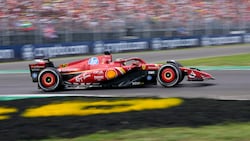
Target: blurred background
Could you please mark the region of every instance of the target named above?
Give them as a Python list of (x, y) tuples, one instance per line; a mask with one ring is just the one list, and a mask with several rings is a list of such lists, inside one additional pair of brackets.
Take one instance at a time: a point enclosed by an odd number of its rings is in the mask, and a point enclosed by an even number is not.
[(32, 44), (61, 43), (90, 41), (107, 40), (116, 40), (130, 38), (143, 38), (170, 37), (223, 35), (248, 33), (250, 30), (250, 0), (0, 0), (0, 46)]

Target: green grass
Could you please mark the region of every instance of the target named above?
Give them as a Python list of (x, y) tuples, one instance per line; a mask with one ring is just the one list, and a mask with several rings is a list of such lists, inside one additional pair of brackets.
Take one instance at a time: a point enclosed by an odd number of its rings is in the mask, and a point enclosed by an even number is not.
[(125, 130), (114, 132), (106, 132), (104, 131), (88, 135), (70, 139), (47, 139), (42, 141), (68, 141), (66, 140), (75, 141), (249, 141), (250, 139), (250, 123), (234, 123), (236, 124), (231, 124), (217, 125), (200, 127), (194, 128), (186, 127), (164, 128), (151, 128), (136, 130)]
[(215, 57), (203, 58), (197, 59), (183, 60), (178, 61), (185, 66), (250, 66), (250, 53), (246, 53), (248, 54), (243, 54), (227, 56)]

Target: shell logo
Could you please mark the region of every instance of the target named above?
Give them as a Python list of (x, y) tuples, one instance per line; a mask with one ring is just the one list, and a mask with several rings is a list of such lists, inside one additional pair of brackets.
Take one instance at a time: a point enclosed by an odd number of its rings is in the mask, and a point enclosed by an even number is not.
[(118, 76), (116, 75), (118, 75), (116, 70), (110, 69), (112, 70), (107, 70), (105, 73), (105, 77), (108, 79), (112, 79), (116, 77)]

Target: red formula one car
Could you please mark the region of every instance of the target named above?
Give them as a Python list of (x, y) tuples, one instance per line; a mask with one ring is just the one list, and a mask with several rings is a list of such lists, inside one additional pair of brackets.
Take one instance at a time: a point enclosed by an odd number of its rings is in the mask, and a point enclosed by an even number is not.
[(74, 89), (79, 88), (100, 87), (104, 88), (105, 87), (111, 88), (114, 87), (129, 87), (141, 85), (157, 85), (157, 81), (158, 83), (165, 87), (172, 87), (177, 85), (184, 79), (185, 75), (189, 81), (201, 81), (209, 79), (213, 79), (212, 75), (198, 69), (194, 68), (190, 68), (184, 67), (179, 63), (173, 60), (169, 61), (165, 64), (148, 64), (143, 60), (139, 58), (135, 57), (123, 59), (117, 59), (114, 61), (112, 61), (112, 56), (109, 52), (105, 52), (105, 54), (103, 55), (88, 58), (81, 60), (68, 63), (55, 67), (53, 63), (49, 59), (45, 59), (41, 60), (34, 64), (29, 64), (30, 72), (33, 82), (38, 82), (38, 87), (44, 91), (54, 91), (62, 89)]

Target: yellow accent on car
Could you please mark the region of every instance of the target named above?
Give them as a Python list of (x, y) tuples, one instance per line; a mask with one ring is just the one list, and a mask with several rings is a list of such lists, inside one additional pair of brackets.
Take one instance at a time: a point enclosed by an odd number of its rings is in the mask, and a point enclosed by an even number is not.
[(118, 69), (121, 74), (125, 74), (127, 72), (123, 69), (125, 68), (120, 67), (116, 67), (117, 71)]
[(62, 64), (59, 66), (63, 68), (68, 66), (68, 64)]
[(142, 70), (146, 70), (146, 65), (142, 64)]

